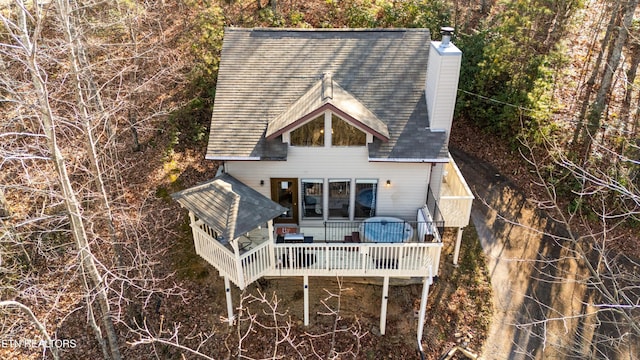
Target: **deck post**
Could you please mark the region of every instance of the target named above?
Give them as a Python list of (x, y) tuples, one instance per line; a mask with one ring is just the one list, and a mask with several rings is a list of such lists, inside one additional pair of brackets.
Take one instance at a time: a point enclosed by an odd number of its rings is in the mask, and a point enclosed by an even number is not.
[(238, 244), (238, 239), (235, 239), (230, 241), (230, 243), (234, 251), (237, 274), (238, 284), (240, 289), (244, 289), (246, 285), (245, 283), (244, 270), (242, 266), (242, 262), (240, 258), (240, 256)]
[(388, 296), (389, 280), (389, 276), (385, 276), (384, 278), (383, 285), (383, 293), (381, 306), (380, 325), (380, 333), (381, 335), (385, 335), (386, 325), (386, 320), (387, 306)]
[(459, 256), (463, 230), (462, 226), (457, 229), (457, 234), (453, 258), (453, 263), (454, 265), (458, 265)]
[(195, 216), (193, 212), (189, 210), (188, 216), (189, 214), (190, 223), (190, 227), (192, 231), (192, 236), (194, 240), (194, 244), (196, 253), (198, 255), (200, 255), (200, 241), (198, 241), (196, 228), (197, 228)]
[(308, 275), (304, 275), (303, 278), (303, 282), (304, 304), (304, 325), (307, 326), (309, 325), (309, 279)]
[(425, 320), (427, 300), (428, 300), (428, 294), (431, 281), (432, 283), (432, 279), (430, 276), (423, 279), (423, 289), (420, 304), (418, 323), (417, 336), (418, 344), (421, 349), (421, 344), (423, 335), (423, 331)]
[(275, 258), (275, 251), (274, 244), (275, 246), (274, 234), (274, 230), (273, 219), (267, 221), (268, 236), (269, 246), (270, 268), (273, 269), (277, 265), (277, 261)]
[(228, 318), (229, 326), (232, 326), (234, 321), (234, 316), (232, 300), (231, 293), (231, 287), (229, 279), (227, 276), (224, 276), (224, 280), (226, 299), (227, 304)]

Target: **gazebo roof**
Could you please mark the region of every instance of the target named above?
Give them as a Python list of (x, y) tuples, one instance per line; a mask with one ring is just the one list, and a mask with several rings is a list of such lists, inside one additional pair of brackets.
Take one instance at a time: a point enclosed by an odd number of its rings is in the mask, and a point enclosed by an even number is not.
[(225, 239), (229, 241), (237, 238), (241, 235), (252, 230), (287, 211), (288, 210), (228, 174), (224, 174), (209, 181), (185, 190), (172, 194), (172, 198), (177, 201), (185, 208), (192, 212)]

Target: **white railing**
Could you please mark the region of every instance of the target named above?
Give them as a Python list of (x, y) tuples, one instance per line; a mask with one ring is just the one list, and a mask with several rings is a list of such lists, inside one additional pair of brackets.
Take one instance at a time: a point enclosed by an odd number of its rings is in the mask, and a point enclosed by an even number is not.
[(450, 161), (445, 166), (445, 170), (444, 183), (441, 192), (439, 207), (445, 222), (445, 226), (450, 227), (464, 227), (468, 225), (470, 217), (472, 204), (474, 197), (472, 193), (454, 160), (450, 156)]
[(274, 263), (273, 258), (271, 257), (269, 244), (268, 240), (255, 248), (245, 253), (240, 256), (241, 263), (244, 280), (247, 285), (257, 280), (266, 274), (273, 267)]
[(204, 223), (199, 226), (192, 224), (192, 230), (196, 252), (200, 256), (213, 266), (219, 271), (221, 276), (225, 276), (237, 286), (242, 287), (243, 279), (239, 278), (237, 263), (234, 253), (222, 245), (209, 234), (208, 228)]
[(437, 275), (442, 243), (407, 243), (385, 244), (352, 243), (348, 244), (332, 243), (314, 243), (312, 244), (274, 244), (275, 266), (265, 275), (272, 276), (394, 276), (400, 277), (426, 276), (428, 270), (431, 265)]
[(438, 274), (441, 250), (443, 246), (442, 242), (404, 243), (315, 243), (275, 244), (267, 241), (237, 257), (234, 253), (213, 237), (209, 228), (204, 223), (192, 224), (196, 253), (217, 269), (221, 275), (226, 277), (241, 289), (264, 276), (384, 276), (407, 277), (425, 277), (433, 268), (433, 274)]

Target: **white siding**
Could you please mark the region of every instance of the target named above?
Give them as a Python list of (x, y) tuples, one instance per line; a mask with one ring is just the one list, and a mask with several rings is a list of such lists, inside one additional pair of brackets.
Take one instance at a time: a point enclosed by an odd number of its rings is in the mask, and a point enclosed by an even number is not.
[(431, 177), (430, 186), (433, 196), (435, 196), (438, 203), (440, 199), (441, 189), (443, 179), (445, 164), (440, 163), (435, 165), (432, 169)]
[[(368, 151), (366, 147), (331, 147), (319, 148), (289, 147), (288, 161), (228, 161), (225, 166), (228, 173), (269, 198), (271, 195), (269, 178), (325, 179), (325, 183), (330, 179), (378, 179), (377, 214), (401, 217), (407, 220), (415, 220), (416, 210), (424, 205), (430, 177), (431, 163), (412, 163), (368, 162)], [(390, 186), (385, 185), (387, 180), (391, 182)], [(260, 185), (261, 180), (265, 181), (264, 185)], [(352, 189), (355, 184), (352, 180)]]
[(450, 133), (451, 126), (456, 100), (460, 68), (462, 53), (452, 44), (446, 49), (438, 48), (440, 42), (432, 42), (430, 47), (429, 60), (426, 83), (425, 84), (425, 93), (429, 116), (431, 129), (444, 129), (447, 133), (447, 139)]

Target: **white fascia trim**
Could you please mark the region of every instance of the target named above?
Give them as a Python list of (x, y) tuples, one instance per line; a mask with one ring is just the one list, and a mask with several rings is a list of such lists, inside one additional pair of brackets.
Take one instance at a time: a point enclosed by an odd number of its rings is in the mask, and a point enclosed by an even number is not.
[(371, 162), (386, 162), (409, 163), (448, 163), (450, 159), (446, 158), (427, 159), (405, 158), (367, 158)]
[(206, 160), (210, 160), (231, 161), (258, 161), (262, 159), (259, 157), (244, 157), (236, 156), (238, 157), (230, 156), (208, 156), (208, 155), (204, 157)]

